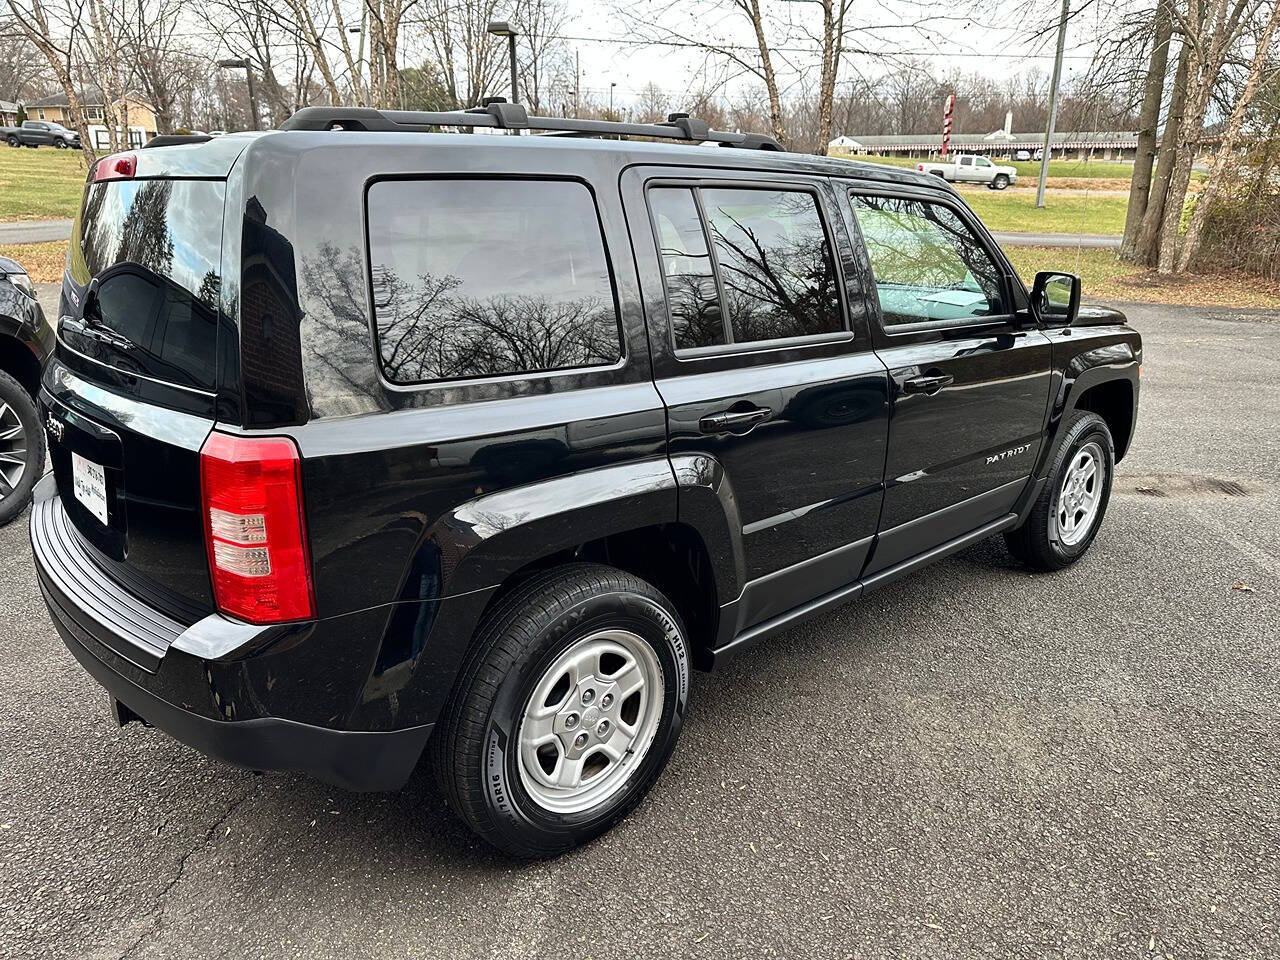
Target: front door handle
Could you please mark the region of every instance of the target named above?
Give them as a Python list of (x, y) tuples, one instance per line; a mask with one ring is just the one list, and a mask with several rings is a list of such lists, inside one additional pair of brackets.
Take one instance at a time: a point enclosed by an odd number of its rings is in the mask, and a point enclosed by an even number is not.
[(728, 410), (705, 416), (700, 419), (699, 427), (702, 433), (744, 432), (772, 416), (773, 410), (767, 407), (756, 407), (745, 410)]
[(931, 395), (954, 382), (954, 377), (950, 375), (940, 374), (915, 377), (907, 380), (903, 384), (903, 392), (910, 394), (922, 394)]

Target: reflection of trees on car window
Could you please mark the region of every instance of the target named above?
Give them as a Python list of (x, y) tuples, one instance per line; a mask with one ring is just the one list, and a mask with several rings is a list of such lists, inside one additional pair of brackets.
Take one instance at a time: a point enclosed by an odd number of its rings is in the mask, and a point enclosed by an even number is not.
[(619, 355), (617, 320), (613, 302), (594, 297), (558, 298), (529, 294), (463, 296), (456, 293), (462, 282), (457, 277), (423, 274), (407, 282), (385, 263), (373, 265), (373, 289), (382, 359), (388, 378), (398, 382), (461, 378), (612, 363)]
[(728, 314), (735, 341), (744, 342), (810, 335), (840, 330), (841, 322), (834, 267), (813, 195), (798, 191), (705, 190), (704, 200), (720, 267)]
[[(123, 262), (135, 263), (161, 274), (170, 273), (174, 255), (174, 245), (168, 219), (174, 184), (172, 180), (151, 180), (138, 185), (121, 220), (101, 213), (114, 184), (106, 183), (94, 186), (87, 201), (83, 221), (92, 225), (83, 238), (85, 260), (94, 274), (110, 265)], [(124, 201), (133, 185), (118, 184), (116, 202)]]

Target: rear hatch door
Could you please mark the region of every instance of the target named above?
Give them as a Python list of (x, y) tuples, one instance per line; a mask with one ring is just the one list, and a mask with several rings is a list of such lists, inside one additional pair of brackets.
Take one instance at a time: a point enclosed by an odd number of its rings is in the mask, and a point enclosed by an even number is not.
[[(67, 517), (100, 565), (123, 586), (181, 621), (192, 622), (213, 609), (201, 508), (199, 450), (214, 423), (218, 368), (220, 267), (225, 180), (156, 174), (90, 183), (73, 228), (54, 358), (45, 376), (44, 406), (52, 466)], [(138, 173), (147, 172), (140, 154)]]

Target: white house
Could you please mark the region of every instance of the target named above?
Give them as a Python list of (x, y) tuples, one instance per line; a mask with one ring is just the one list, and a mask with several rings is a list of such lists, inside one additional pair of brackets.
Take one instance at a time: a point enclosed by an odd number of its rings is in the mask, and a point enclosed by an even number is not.
[(828, 142), (828, 153), (835, 152), (859, 152), (865, 149), (861, 143), (852, 137), (842, 135)]

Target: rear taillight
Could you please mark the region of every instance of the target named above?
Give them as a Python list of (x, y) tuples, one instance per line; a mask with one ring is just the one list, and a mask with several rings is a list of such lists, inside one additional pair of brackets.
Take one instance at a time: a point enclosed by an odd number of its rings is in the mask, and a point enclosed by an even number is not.
[(916, 167), (917, 171), (924, 171), (924, 165), (921, 163), (916, 165), (918, 166)]
[(213, 431), (206, 440), (200, 453), (202, 498), (207, 549), (216, 604), (220, 611), (251, 623), (262, 624), (311, 618), (316, 615), (301, 493), (301, 464), (294, 441), (281, 437), (240, 437)]
[(92, 181), (97, 182), (132, 178), (135, 174), (136, 168), (136, 158), (133, 153), (109, 155), (97, 161), (92, 170)]

